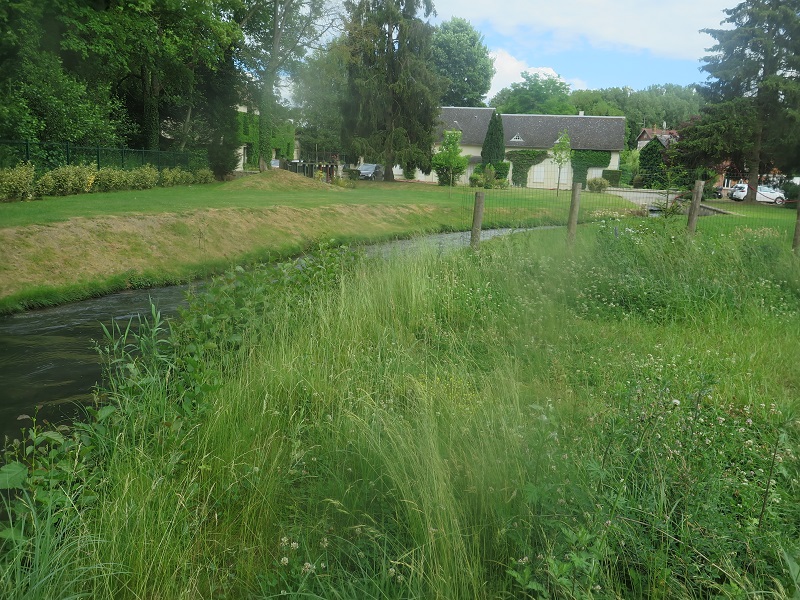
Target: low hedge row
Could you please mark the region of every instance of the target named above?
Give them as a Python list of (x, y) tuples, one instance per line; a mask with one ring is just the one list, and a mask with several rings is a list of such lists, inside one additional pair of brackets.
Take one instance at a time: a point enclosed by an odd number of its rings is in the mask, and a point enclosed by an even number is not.
[(86, 193), (149, 189), (159, 186), (168, 187), (177, 185), (206, 184), (214, 181), (214, 175), (210, 169), (204, 168), (191, 172), (177, 167), (164, 169), (160, 171), (151, 165), (147, 165), (131, 170), (104, 167), (98, 170), (92, 167), (79, 165), (64, 166), (44, 173), (37, 178), (34, 166), (30, 163), (23, 163), (15, 167), (0, 170), (0, 201), (7, 202), (29, 200), (46, 196), (62, 196)]

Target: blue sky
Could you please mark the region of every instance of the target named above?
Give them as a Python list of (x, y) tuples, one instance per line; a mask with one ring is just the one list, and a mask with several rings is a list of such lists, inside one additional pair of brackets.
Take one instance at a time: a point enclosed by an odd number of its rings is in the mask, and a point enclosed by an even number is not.
[(723, 10), (738, 4), (733, 0), (561, 0), (545, 2), (526, 0), (434, 0), (437, 13), (435, 24), (456, 16), (467, 20), (480, 32), (495, 61), (496, 73), (488, 98), (515, 81), (521, 81), (521, 71), (527, 71), (559, 76), (575, 89), (594, 89), (626, 86), (639, 90), (655, 84), (670, 83), (684, 85), (705, 82), (706, 74), (700, 71), (701, 59), (714, 41), (709, 35), (700, 33), (703, 28), (720, 28), (725, 15)]

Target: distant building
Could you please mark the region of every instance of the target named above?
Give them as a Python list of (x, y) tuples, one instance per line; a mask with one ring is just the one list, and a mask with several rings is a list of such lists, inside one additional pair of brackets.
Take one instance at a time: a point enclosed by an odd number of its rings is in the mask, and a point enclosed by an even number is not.
[(647, 144), (654, 139), (659, 139), (664, 147), (668, 148), (670, 144), (677, 140), (679, 136), (677, 130), (666, 129), (666, 125), (664, 122), (664, 128), (660, 129), (654, 128), (643, 128), (637, 138), (637, 149), (641, 150)]
[[(588, 179), (602, 176), (603, 169), (618, 169), (620, 153), (625, 147), (625, 117), (569, 115), (502, 114), (506, 151), (517, 150), (551, 150), (565, 129), (568, 133), (572, 150), (600, 150), (611, 152), (608, 166), (589, 170)], [(462, 154), (471, 156), (467, 171), (459, 183), (468, 183), (469, 177), (481, 160), (480, 154), (491, 116), (495, 108), (442, 107), (435, 149), (440, 145), (445, 130), (460, 130), (462, 134), (461, 142)], [(528, 174), (527, 187), (554, 188), (558, 185), (558, 167), (551, 157), (531, 168)], [(561, 171), (561, 186), (572, 180), (572, 167), (568, 163)], [(425, 181), (438, 181), (433, 171), (430, 175), (420, 177)]]

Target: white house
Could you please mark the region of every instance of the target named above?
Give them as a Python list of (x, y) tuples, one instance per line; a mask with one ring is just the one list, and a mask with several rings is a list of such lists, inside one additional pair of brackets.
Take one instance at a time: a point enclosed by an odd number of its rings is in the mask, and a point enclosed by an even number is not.
[[(587, 116), (581, 115), (566, 115), (502, 114), (506, 152), (513, 150), (551, 150), (564, 130), (569, 134), (571, 150), (600, 150), (611, 152), (608, 166), (590, 169), (587, 178), (601, 177), (603, 169), (619, 169), (620, 152), (625, 148), (625, 117)], [(470, 156), (469, 167), (459, 183), (466, 184), (475, 167), (481, 162), (480, 153), (494, 108), (443, 107), (441, 111), (440, 124), (434, 151), (438, 150), (443, 130), (460, 130), (462, 134), (461, 142), (462, 154)], [(527, 187), (554, 188), (558, 185), (558, 166), (549, 156), (545, 161), (531, 168), (528, 174)], [(572, 172), (569, 162), (561, 171), (561, 187), (567, 189), (572, 178)], [(437, 182), (437, 175), (433, 171), (429, 176), (420, 176), (423, 181)]]

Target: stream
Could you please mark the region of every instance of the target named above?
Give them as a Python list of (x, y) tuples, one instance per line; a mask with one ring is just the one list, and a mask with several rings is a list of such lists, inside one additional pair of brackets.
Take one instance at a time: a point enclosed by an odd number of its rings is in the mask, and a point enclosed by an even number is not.
[[(185, 305), (185, 294), (190, 286), (169, 287), (127, 291), (52, 308), (31, 311), (0, 317), (0, 439), (19, 437), (21, 428), (31, 426), (31, 421), (22, 415), (48, 421), (52, 424), (67, 422), (78, 414), (80, 405), (90, 400), (93, 389), (101, 377), (101, 368), (94, 344), (103, 340), (102, 324), (109, 328), (116, 321), (123, 330), (131, 320), (137, 323), (139, 315), (149, 316), (151, 300), (165, 317), (175, 317), (180, 305)], [(425, 245), (431, 245), (441, 250), (468, 246), (470, 239), (469, 231), (433, 235), (384, 243), (365, 247), (367, 253), (387, 256), (396, 253), (405, 253)], [(512, 229), (483, 230), (481, 240), (512, 233)]]

